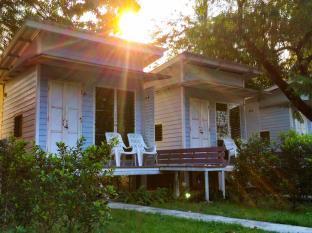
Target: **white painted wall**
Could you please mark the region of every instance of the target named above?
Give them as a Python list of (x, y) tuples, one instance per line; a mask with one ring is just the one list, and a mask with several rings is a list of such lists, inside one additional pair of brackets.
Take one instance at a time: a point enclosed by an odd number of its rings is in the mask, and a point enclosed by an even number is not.
[(260, 111), (260, 116), (261, 122), (260, 131), (269, 131), (270, 133), (270, 139), (275, 142), (279, 142), (279, 136), (281, 133), (286, 131), (290, 129), (290, 114), (289, 107), (275, 106), (276, 107), (261, 108)]
[(182, 108), (181, 87), (172, 87), (170, 88), (166, 88), (156, 91), (155, 96), (155, 124), (162, 124), (163, 132), (163, 140), (160, 142), (156, 142), (158, 149), (177, 149), (183, 147), (182, 134)]
[(255, 100), (253, 101), (247, 102), (245, 105), (245, 112), (246, 122), (245, 127), (246, 125), (245, 131), (246, 129), (247, 138), (251, 137), (252, 135), (257, 134), (260, 132), (260, 119), (259, 102)]
[(5, 95), (3, 103), (3, 108), (2, 131), (1, 138), (6, 138), (13, 134), (14, 126), (14, 117), (20, 114), (23, 114), (23, 120), (22, 135), (25, 140), (35, 140), (35, 129), (36, 125), (35, 121), (36, 117), (36, 100), (37, 76), (37, 72), (35, 67), (26, 71), (22, 74), (9, 81), (5, 84), (4, 91)]

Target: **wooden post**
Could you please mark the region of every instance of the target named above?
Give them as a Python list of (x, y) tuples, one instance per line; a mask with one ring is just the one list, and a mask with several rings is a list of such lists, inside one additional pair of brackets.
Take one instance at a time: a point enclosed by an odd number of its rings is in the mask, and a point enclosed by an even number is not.
[(221, 172), (218, 172), (218, 190), (221, 191), (222, 191), (222, 176)]
[(222, 181), (221, 185), (222, 189), (223, 197), (225, 200), (225, 173), (223, 169), (221, 172), (221, 181)]
[(204, 172), (205, 180), (205, 199), (208, 203), (209, 201), (209, 176), (208, 171), (206, 171)]
[(174, 174), (174, 198), (177, 198), (175, 199), (179, 198), (180, 194), (179, 181), (179, 172), (176, 171)]
[(140, 178), (140, 186), (142, 186), (146, 188), (147, 188), (147, 176), (145, 175), (141, 175)]
[(189, 172), (187, 171), (184, 172), (184, 177), (185, 191), (188, 191), (186, 192), (190, 191), (190, 181)]

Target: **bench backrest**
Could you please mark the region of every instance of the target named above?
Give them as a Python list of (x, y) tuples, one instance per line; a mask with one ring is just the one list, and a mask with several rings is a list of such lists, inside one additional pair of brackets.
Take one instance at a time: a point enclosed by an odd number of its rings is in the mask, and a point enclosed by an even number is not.
[(207, 148), (194, 148), (182, 149), (160, 150), (157, 151), (157, 161), (159, 165), (173, 165), (175, 164), (180, 165), (184, 164), (189, 165), (206, 165), (225, 166), (226, 162), (224, 159), (225, 151), (225, 147), (211, 147)]

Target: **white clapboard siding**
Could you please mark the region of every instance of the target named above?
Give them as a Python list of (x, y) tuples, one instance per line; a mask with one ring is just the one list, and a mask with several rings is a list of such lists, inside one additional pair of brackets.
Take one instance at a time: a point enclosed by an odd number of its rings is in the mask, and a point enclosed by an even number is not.
[(279, 137), (280, 133), (284, 132), (290, 129), (290, 112), (288, 107), (281, 107), (275, 106), (277, 107), (272, 107), (264, 108), (260, 109), (260, 121), (261, 131), (269, 131), (270, 133), (270, 139), (273, 141), (279, 141)]
[(181, 87), (176, 87), (172, 88), (168, 88), (157, 91), (155, 95), (155, 124), (162, 124), (163, 134), (162, 141), (156, 143), (159, 149), (170, 149), (181, 148), (183, 147), (182, 138), (182, 115), (181, 110), (182, 108)]
[(3, 102), (3, 106), (2, 129), (1, 138), (6, 138), (13, 134), (14, 126), (14, 117), (20, 114), (23, 114), (22, 135), (23, 139), (30, 141), (35, 139), (35, 134), (36, 102), (37, 73), (35, 69), (32, 69), (16, 77), (6, 83), (4, 90), (5, 95)]
[(253, 101), (246, 103), (245, 108), (246, 125), (245, 123), (246, 128), (247, 138), (249, 138), (254, 135), (259, 135), (260, 127), (260, 117), (259, 106), (259, 102), (255, 101)]

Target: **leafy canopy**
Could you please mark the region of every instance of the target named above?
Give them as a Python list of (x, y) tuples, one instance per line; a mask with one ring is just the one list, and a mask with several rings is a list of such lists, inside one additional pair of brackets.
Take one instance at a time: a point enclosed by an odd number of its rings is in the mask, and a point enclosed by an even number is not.
[[(167, 34), (157, 33), (158, 42), (168, 45), (175, 52), (182, 50), (187, 50), (214, 58), (230, 60), (256, 67), (262, 71), (263, 75), (252, 83), (252, 87), (261, 88), (269, 87), (272, 83), (276, 83), (297, 109), (312, 120), (312, 109), (300, 99), (300, 95), (305, 95), (312, 98), (312, 19), (311, 15), (312, 9), (312, 1), (306, 0), (273, 0), (269, 1), (257, 0), (196, 0), (194, 18), (185, 17), (177, 22), (170, 22), (169, 27), (173, 28)], [(288, 81), (292, 81), (290, 86)]]
[(118, 17), (122, 10), (130, 8), (134, 10), (138, 10), (139, 6), (135, 0), (65, 0), (5, 0), (0, 2), (0, 55), (13, 36), (21, 26), (26, 18), (30, 18), (38, 20), (48, 20), (54, 22), (90, 30), (101, 33), (107, 33), (116, 29)]

